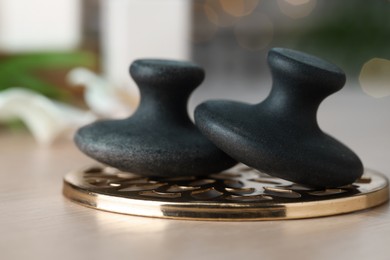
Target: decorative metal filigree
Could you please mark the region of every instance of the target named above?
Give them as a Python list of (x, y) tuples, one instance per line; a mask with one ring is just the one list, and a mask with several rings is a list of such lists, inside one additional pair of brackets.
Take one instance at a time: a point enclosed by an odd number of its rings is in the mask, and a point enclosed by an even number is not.
[(158, 198), (171, 199), (175, 201), (202, 200), (211, 200), (216, 199), (220, 202), (243, 201), (264, 202), (276, 199), (315, 198), (332, 196), (333, 197), (340, 195), (344, 196), (359, 193), (359, 186), (370, 184), (371, 178), (366, 176), (359, 180), (355, 184), (333, 189), (316, 189), (292, 183), (288, 181), (273, 177), (243, 165), (241, 165), (232, 169), (227, 172), (201, 177), (190, 176), (166, 178), (160, 177), (154, 177), (150, 178), (123, 172), (110, 167), (93, 167), (86, 170), (84, 175), (84, 179), (86, 183), (98, 189), (102, 192), (111, 192), (113, 191), (126, 197), (131, 197), (136, 196), (145, 200)]
[[(387, 200), (388, 196), (388, 186), (386, 178), (377, 173), (367, 170), (363, 176), (353, 184), (341, 187), (329, 189), (317, 189), (297, 184), (270, 176), (241, 164), (229, 170), (221, 173), (205, 176), (161, 177), (146, 177), (120, 171), (114, 168), (105, 166), (94, 166), (83, 171), (70, 173), (65, 179), (64, 193), (68, 197), (77, 202), (100, 209), (123, 213), (149, 216), (200, 219), (256, 219), (295, 218), (338, 214), (375, 206)], [(375, 201), (366, 205), (359, 201), (349, 199), (378, 193)], [(156, 207), (161, 209), (160, 213), (151, 213), (151, 210), (142, 211), (137, 207), (144, 203), (144, 207), (154, 207), (148, 202), (156, 202)], [(335, 203), (348, 199), (350, 204), (346, 207), (341, 204), (338, 208)], [(290, 212), (307, 207), (307, 215), (301, 210), (297, 216)], [(324, 213), (320, 210), (312, 211), (319, 206), (323, 207)], [(106, 200), (117, 206), (110, 207)], [(121, 203), (121, 208), (118, 208), (117, 203)], [(331, 205), (335, 208), (325, 209)], [(99, 204), (102, 200), (106, 202)], [(107, 197), (98, 197), (103, 195)]]

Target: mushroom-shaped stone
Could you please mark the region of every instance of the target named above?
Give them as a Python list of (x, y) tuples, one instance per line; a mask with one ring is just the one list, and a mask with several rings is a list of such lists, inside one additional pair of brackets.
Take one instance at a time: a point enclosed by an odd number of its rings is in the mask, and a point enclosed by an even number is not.
[(357, 155), (347, 147), (332, 137), (321, 131), (316, 120), (317, 109), (324, 98), (342, 88), (346, 80), (344, 72), (336, 66), (316, 57), (297, 51), (279, 48), (274, 48), (269, 52), (268, 59), (273, 79), (273, 86), (269, 95), (263, 102), (254, 105), (231, 101), (208, 101), (198, 106), (195, 111), (195, 122), (201, 132), (205, 135), (221, 149), (236, 160), (274, 176), (306, 185), (321, 187), (335, 187), (350, 184), (363, 174), (363, 166)]
[(187, 112), (187, 102), (191, 93), (204, 79), (204, 70), (193, 63), (164, 60), (136, 60), (130, 67), (130, 73), (140, 89), (141, 97), (141, 102), (135, 113), (129, 118), (122, 120), (111, 120), (99, 121), (79, 129), (75, 136), (75, 141), (80, 150), (91, 157), (101, 162), (125, 171), (148, 176), (170, 176), (203, 175), (218, 172), (233, 166), (236, 162), (220, 150), (216, 146), (203, 136), (189, 118)]

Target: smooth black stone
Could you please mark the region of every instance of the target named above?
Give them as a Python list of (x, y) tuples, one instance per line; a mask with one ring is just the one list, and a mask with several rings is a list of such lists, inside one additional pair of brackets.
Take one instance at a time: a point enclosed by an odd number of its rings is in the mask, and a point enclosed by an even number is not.
[(204, 79), (204, 70), (193, 63), (162, 60), (137, 60), (130, 67), (130, 73), (140, 88), (141, 102), (136, 112), (129, 118), (122, 120), (111, 120), (99, 121), (79, 129), (75, 136), (75, 141), (80, 150), (94, 159), (124, 171), (149, 176), (170, 176), (203, 175), (221, 171), (236, 165), (235, 161), (220, 150), (211, 142), (203, 136), (189, 118), (187, 112), (187, 102), (191, 93)]
[(321, 131), (316, 120), (317, 109), (324, 98), (342, 88), (346, 81), (344, 72), (336, 66), (311, 55), (289, 49), (275, 48), (268, 53), (268, 60), (273, 79), (273, 87), (268, 97), (262, 102), (255, 105), (231, 101), (208, 101), (198, 106), (195, 111), (195, 121), (200, 131), (219, 147), (233, 158), (243, 163), (272, 175), (288, 180), (306, 185), (320, 187), (336, 187), (350, 184), (363, 174), (363, 165), (356, 154), (337, 140)]

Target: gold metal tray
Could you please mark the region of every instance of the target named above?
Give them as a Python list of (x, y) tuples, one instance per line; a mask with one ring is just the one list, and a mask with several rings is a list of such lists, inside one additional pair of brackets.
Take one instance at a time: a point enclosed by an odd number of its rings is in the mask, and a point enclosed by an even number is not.
[(202, 177), (150, 178), (119, 171), (113, 168), (104, 166), (94, 166), (81, 171), (70, 172), (65, 176), (63, 192), (66, 197), (73, 201), (92, 208), (119, 213), (143, 216), (176, 219), (238, 221), (312, 218), (353, 212), (377, 206), (387, 201), (389, 197), (388, 179), (382, 174), (366, 169), (363, 177), (351, 185), (330, 189), (319, 190), (299, 185), (265, 174), (241, 164), (225, 172)]

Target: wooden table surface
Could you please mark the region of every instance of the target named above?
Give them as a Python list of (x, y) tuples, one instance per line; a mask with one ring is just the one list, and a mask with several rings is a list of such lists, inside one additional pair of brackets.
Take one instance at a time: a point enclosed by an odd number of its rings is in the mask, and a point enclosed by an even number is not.
[[(14, 134), (4, 131), (0, 136), (0, 259), (173, 259), (390, 259), (390, 210), (388, 204), (366, 211), (343, 215), (323, 218), (300, 220), (256, 222), (218, 222), (166, 220), (122, 215), (94, 210), (72, 203), (62, 196), (62, 178), (66, 172), (92, 163), (92, 161), (80, 153), (70, 141), (62, 141), (50, 147), (39, 147), (28, 134)], [(319, 115), (322, 128), (348, 145), (359, 154), (366, 166), (390, 176), (390, 98), (375, 99), (358, 92), (345, 92), (328, 100), (322, 105)]]

